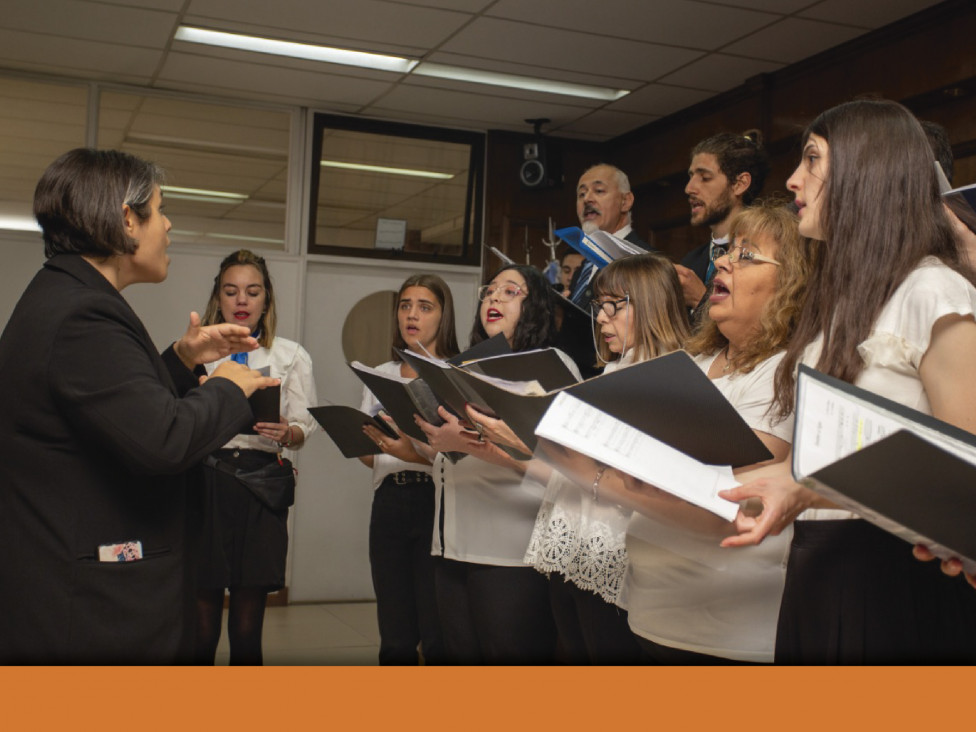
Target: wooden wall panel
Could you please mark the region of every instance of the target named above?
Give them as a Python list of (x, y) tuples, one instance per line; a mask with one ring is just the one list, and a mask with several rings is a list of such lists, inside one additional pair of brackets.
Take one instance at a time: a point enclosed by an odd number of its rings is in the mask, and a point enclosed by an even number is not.
[(517, 174), (522, 141), (530, 139), (496, 132), (489, 135), (488, 236), (513, 247), (519, 231), (531, 223), (544, 236), (546, 217), (552, 214), (561, 226), (575, 221), (572, 186), (586, 165), (603, 159), (627, 171), (635, 194), (634, 226), (643, 237), (676, 259), (708, 238), (707, 230), (688, 226), (689, 209), (683, 192), (690, 149), (700, 140), (722, 130), (740, 132), (753, 127), (762, 130), (771, 156), (771, 171), (763, 194), (785, 194), (785, 182), (799, 160), (799, 135), (814, 116), (825, 109), (860, 95), (872, 94), (902, 101), (921, 118), (938, 122), (947, 128), (957, 157), (956, 186), (976, 181), (976, 1), (948, 0), (922, 12), (779, 71), (754, 77), (739, 87), (600, 145), (563, 140), (565, 182), (561, 190), (529, 192), (519, 190)]

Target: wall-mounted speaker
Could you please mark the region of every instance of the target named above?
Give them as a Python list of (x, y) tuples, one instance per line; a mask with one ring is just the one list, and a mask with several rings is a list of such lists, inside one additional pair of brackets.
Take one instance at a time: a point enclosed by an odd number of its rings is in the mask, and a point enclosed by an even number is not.
[(559, 182), (559, 177), (555, 170), (555, 156), (551, 155), (545, 141), (540, 138), (533, 142), (522, 145), (523, 159), (519, 171), (520, 182), (523, 187), (529, 189), (541, 189), (553, 187)]

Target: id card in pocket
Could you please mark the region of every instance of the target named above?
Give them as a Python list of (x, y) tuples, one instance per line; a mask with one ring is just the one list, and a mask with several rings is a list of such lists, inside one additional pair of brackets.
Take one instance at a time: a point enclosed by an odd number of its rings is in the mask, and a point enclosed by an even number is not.
[(125, 562), (141, 560), (143, 557), (143, 549), (141, 541), (137, 540), (118, 543), (101, 545), (98, 548), (98, 557), (100, 562)]

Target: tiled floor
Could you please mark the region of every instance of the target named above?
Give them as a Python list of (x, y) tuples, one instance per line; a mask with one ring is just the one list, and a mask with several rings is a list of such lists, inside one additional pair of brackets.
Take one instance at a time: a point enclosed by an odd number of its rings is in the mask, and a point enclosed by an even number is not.
[[(375, 602), (357, 603), (301, 604), (267, 608), (264, 624), (263, 643), (264, 661), (266, 665), (377, 665), (379, 642)], [(216, 661), (217, 665), (227, 665), (229, 658), (229, 648), (226, 635), (226, 614), (225, 610), (224, 628), (217, 651)]]

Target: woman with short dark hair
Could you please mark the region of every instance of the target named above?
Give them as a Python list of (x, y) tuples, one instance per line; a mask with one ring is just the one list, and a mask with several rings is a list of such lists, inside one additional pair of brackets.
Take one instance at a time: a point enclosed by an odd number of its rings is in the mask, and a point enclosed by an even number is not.
[(276, 381), (235, 363), (219, 369), (200, 388), (192, 367), (230, 352), (256, 348), (246, 329), (230, 324), (203, 328), (194, 312), (185, 335), (159, 356), (144, 326), (120, 293), (128, 284), (163, 281), (167, 275), (170, 222), (161, 210), (160, 170), (154, 165), (120, 152), (77, 149), (60, 156), (44, 173), (35, 191), (35, 214), (43, 230), (47, 262), (26, 289), (0, 338), (0, 378), (4, 407), (0, 412), (0, 554), (0, 663), (170, 663), (189, 660), (192, 596), (185, 543), (186, 471), (246, 424), (251, 415), (247, 396)]

